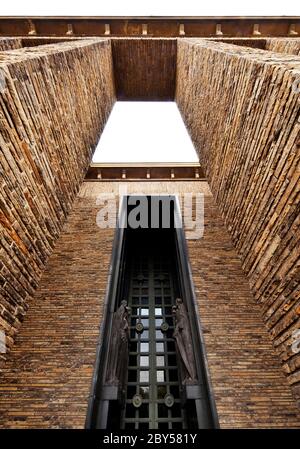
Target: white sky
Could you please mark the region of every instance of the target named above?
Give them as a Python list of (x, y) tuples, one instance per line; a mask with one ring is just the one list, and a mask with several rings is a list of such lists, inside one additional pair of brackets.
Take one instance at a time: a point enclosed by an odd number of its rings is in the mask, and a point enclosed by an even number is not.
[(186, 129), (177, 106), (175, 102), (116, 102), (96, 148), (93, 158), (93, 162), (197, 162), (198, 158), (189, 135)]
[(211, 0), (207, 1), (195, 0), (88, 0), (81, 1), (75, 0), (52, 0), (48, 1), (36, 0), (1, 0), (0, 5), (0, 15), (92, 15), (109, 15), (113, 16), (120, 15), (128, 16), (135, 15), (177, 15), (181, 16), (206, 15), (217, 15), (221, 16), (232, 15), (300, 15), (300, 0), (286, 0), (282, 1), (266, 0)]

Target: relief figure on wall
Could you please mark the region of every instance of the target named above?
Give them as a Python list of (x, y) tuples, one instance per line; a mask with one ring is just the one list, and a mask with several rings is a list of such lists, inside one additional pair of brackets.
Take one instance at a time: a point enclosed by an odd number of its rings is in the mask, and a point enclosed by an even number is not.
[(192, 384), (196, 383), (197, 376), (196, 373), (196, 368), (191, 336), (191, 330), (188, 317), (187, 311), (185, 306), (181, 298), (176, 298), (176, 305), (173, 306), (173, 312), (175, 319), (175, 328), (173, 336), (175, 338), (177, 350), (181, 363), (182, 369), (182, 384)]
[(129, 323), (130, 308), (127, 305), (127, 301), (123, 300), (118, 309), (114, 312), (112, 322), (112, 329), (109, 350), (106, 383), (112, 385), (124, 386), (127, 369), (128, 361)]

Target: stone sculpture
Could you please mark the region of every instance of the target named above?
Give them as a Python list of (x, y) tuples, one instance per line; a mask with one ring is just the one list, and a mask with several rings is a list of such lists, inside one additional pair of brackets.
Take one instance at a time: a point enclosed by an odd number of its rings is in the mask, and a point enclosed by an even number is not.
[(181, 298), (176, 298), (176, 304), (173, 308), (173, 313), (175, 317), (175, 328), (173, 336), (175, 338), (177, 349), (178, 354), (180, 357), (182, 368), (182, 384), (192, 384), (196, 383), (196, 377), (197, 379), (195, 361), (192, 344), (191, 335), (191, 331), (187, 311), (183, 302)]
[(120, 306), (113, 314), (111, 338), (110, 342), (108, 364), (107, 368), (106, 383), (112, 385), (117, 385), (121, 387), (124, 385), (126, 372), (127, 372), (128, 356), (129, 328), (129, 321), (130, 309), (127, 305), (127, 301), (123, 300)]

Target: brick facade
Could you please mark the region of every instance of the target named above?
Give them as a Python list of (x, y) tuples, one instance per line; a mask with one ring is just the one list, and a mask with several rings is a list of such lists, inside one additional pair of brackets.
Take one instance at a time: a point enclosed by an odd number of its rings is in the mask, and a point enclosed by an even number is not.
[[(300, 328), (299, 243), (299, 195), (300, 183), (299, 120), (300, 106), (297, 79), (299, 84), (300, 60), (298, 56), (194, 39), (178, 42), (178, 69), (176, 99), (196, 147), (214, 197), (242, 262), (243, 271), (247, 274), (254, 295), (261, 308), (264, 322), (274, 342), (275, 347), (296, 398), (300, 399), (300, 353), (292, 351), (293, 334)], [(279, 40), (276, 47), (286, 51), (285, 40)]]
[(115, 99), (112, 75), (112, 63), (110, 42), (97, 39), (56, 44), (0, 52), (0, 99), (1, 155), (0, 168), (1, 172), (0, 211), (1, 240), (0, 247), (1, 254), (0, 271), (1, 290), (0, 295), (0, 326), (6, 333), (7, 347), (12, 347), (14, 337), (23, 319), (48, 257), (51, 253), (89, 164), (91, 156)]
[(99, 229), (95, 224), (98, 207), (95, 202), (98, 192), (116, 191), (120, 184), (107, 182), (82, 183), (94, 149), (116, 97), (124, 99), (175, 99), (195, 144), (212, 193), (206, 182), (129, 182), (128, 191), (150, 193), (203, 192), (205, 196), (205, 233), (202, 239), (188, 242), (191, 263), (207, 351), (209, 366), (221, 427), (299, 427), (299, 415), (289, 385), (298, 401), (300, 396), (300, 355), (291, 350), (293, 334), (300, 326), (299, 279), (299, 102), (298, 82), (300, 72), (299, 39), (258, 39), (234, 40), (236, 45), (199, 39), (109, 38), (67, 40), (65, 33), (63, 39), (22, 37), (0, 39), (0, 112), (1, 144), (0, 217), (1, 232), (0, 253), (0, 328), (5, 331), (8, 350), (13, 349), (7, 358), (0, 354), (1, 369), (0, 386), (0, 426), (5, 427), (83, 427), (94, 365), (114, 231)]
[[(72, 428), (83, 428), (90, 390), (110, 260), (114, 230), (98, 228), (96, 224), (97, 211), (96, 198), (100, 192), (118, 192), (119, 182), (86, 182), (82, 186), (69, 218), (50, 258), (36, 293), (0, 378), (0, 423), (2, 427), (39, 428), (47, 427)], [(203, 239), (187, 241), (206, 347), (210, 374), (221, 427), (296, 427), (299, 423), (298, 411), (262, 320), (260, 310), (250, 292), (248, 282), (242, 272), (241, 263), (233, 246), (206, 182), (196, 181), (192, 182), (132, 182), (127, 184), (129, 192), (168, 193), (203, 192), (205, 197), (205, 230)]]

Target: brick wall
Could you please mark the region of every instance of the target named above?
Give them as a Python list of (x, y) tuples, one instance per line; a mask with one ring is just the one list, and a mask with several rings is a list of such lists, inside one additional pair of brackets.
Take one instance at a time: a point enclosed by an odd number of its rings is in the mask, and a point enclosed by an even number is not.
[(18, 38), (0, 38), (0, 52), (8, 50), (18, 49), (22, 47), (22, 39)]
[(300, 51), (300, 39), (296, 37), (290, 38), (265, 38), (259, 37), (257, 38), (220, 38), (208, 39), (218, 42), (222, 42), (236, 45), (262, 49), (269, 51), (288, 54), (299, 55)]
[(194, 142), (214, 196), (242, 262), (242, 266), (249, 279), (256, 300), (259, 304), (262, 316), (296, 397), (300, 400), (300, 354), (292, 350), (293, 337), (300, 326), (299, 273), (299, 194), (300, 188), (299, 117), (300, 105), (298, 88), (300, 77), (300, 60), (298, 56), (267, 52), (262, 50), (220, 43), (188, 39), (178, 42), (177, 79), (176, 100)]
[[(64, 427), (83, 428), (91, 384), (110, 260), (114, 230), (97, 228), (96, 217), (99, 208), (96, 204), (97, 195), (103, 192), (118, 192), (119, 182), (84, 182), (62, 233), (50, 258), (28, 313), (0, 377), (0, 427)], [(296, 427), (299, 423), (299, 416), (288, 385), (272, 347), (271, 341), (261, 319), (259, 307), (252, 296), (238, 258), (206, 182), (131, 182), (127, 184), (129, 192), (170, 193), (202, 192), (205, 197), (205, 230), (203, 239), (188, 241), (192, 271), (207, 352), (209, 369), (221, 427)]]
[(298, 38), (285, 38), (279, 39), (269, 38), (271, 39), (266, 39), (266, 44), (265, 49), (269, 51), (298, 55), (300, 54), (300, 39)]
[(114, 65), (114, 72), (116, 88), (116, 93), (119, 100), (144, 101), (150, 100), (154, 101), (173, 100), (175, 91), (177, 39), (141, 38), (129, 38), (123, 39), (114, 38), (112, 41), (112, 49)]
[(1, 282), (0, 311), (0, 326), (6, 333), (6, 342), (9, 348), (13, 343), (14, 336), (21, 323), (48, 257), (51, 253), (89, 164), (92, 153), (114, 102), (114, 92), (112, 74), (112, 63), (110, 42), (98, 39), (48, 45), (0, 52), (0, 108), (1, 184), (0, 199), (1, 253), (0, 276)]

